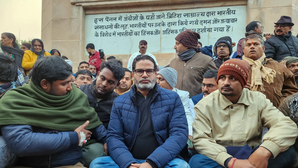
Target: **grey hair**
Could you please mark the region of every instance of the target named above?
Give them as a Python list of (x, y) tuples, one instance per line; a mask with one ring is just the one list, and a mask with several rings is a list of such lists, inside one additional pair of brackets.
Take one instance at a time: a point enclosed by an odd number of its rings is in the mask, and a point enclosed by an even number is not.
[(256, 34), (251, 34), (247, 36), (245, 40), (245, 42), (249, 39), (258, 39), (260, 42), (263, 48), (264, 45), (264, 41), (262, 37), (260, 35)]

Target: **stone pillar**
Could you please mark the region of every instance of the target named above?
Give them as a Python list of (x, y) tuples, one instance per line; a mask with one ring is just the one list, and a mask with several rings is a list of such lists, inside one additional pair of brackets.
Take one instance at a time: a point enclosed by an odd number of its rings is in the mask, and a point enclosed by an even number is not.
[(64, 0), (44, 0), (42, 3), (42, 39), (44, 43), (46, 51), (49, 51), (54, 48), (60, 50), (61, 54), (67, 56), (73, 63), (73, 70), (77, 72), (77, 67), (79, 62), (83, 60), (88, 60), (88, 56), (84, 55), (85, 48), (84, 27), (84, 20), (85, 16), (83, 6), (76, 6), (71, 4), (70, 1)]

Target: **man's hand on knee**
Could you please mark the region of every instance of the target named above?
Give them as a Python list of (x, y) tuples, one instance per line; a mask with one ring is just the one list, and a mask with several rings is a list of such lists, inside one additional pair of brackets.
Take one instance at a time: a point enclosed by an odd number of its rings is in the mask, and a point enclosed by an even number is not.
[[(234, 161), (233, 168), (254, 168), (256, 167), (252, 165), (249, 161), (245, 159), (246, 160), (239, 159), (237, 159)], [(231, 159), (228, 164), (228, 167), (230, 168), (232, 166), (233, 160), (234, 159)]]
[(250, 163), (256, 167), (261, 168), (267, 168), (268, 164), (268, 161), (269, 159), (272, 155), (270, 151), (263, 147), (259, 147), (256, 151), (252, 153), (248, 160), (249, 160)]

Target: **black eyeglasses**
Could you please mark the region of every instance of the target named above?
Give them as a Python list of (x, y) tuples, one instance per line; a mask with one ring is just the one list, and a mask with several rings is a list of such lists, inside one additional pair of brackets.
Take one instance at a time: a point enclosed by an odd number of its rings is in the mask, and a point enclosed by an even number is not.
[(137, 76), (142, 76), (144, 73), (145, 71), (147, 75), (150, 76), (154, 74), (155, 70), (153, 69), (145, 69), (147, 70), (139, 69), (135, 69), (134, 71)]
[(205, 87), (209, 88), (213, 88), (215, 86), (212, 84), (204, 84), (203, 82), (202, 86)]
[(223, 48), (229, 47), (225, 44), (221, 45), (217, 45), (218, 48), (224, 47)]

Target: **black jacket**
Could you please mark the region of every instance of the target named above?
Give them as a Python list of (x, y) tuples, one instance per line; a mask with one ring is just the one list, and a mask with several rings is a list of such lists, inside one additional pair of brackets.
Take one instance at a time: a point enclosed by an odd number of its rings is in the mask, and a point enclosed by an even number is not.
[(15, 48), (7, 46), (1, 45), (1, 48), (3, 52), (9, 55), (11, 55), (11, 56), (15, 61), (19, 69), (23, 72), (24, 72), (22, 65), (22, 58), (23, 60), (24, 51), (18, 48)]
[(294, 36), (293, 37), (291, 32), (288, 33), (288, 34), (281, 36), (274, 35), (265, 42), (265, 53), (267, 58), (271, 58), (279, 62), (285, 57), (288, 56), (293, 56), (298, 57), (298, 38)]
[(96, 81), (92, 82), (94, 83), (88, 85), (84, 85), (80, 86), (80, 89), (87, 95), (90, 106), (94, 108), (98, 115), (98, 116), (105, 127), (107, 130), (110, 119), (110, 115), (114, 99), (119, 96), (117, 93), (113, 92), (105, 99), (101, 99), (98, 103), (97, 98), (94, 92), (94, 86)]
[(222, 65), (221, 64), (230, 59), (229, 56), (228, 58), (220, 59), (221, 58), (216, 58), (214, 61), (215, 64), (218, 69), (220, 69), (218, 68)]

